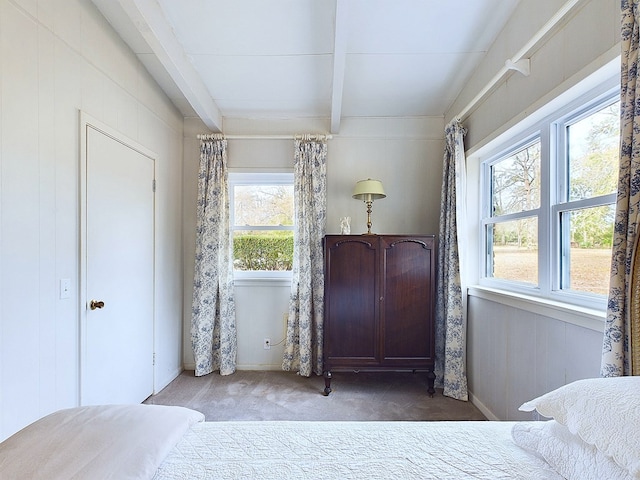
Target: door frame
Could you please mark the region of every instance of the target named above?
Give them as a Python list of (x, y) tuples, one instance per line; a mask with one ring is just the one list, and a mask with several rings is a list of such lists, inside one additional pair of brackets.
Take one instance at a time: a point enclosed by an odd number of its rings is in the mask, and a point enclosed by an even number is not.
[[(158, 155), (134, 140), (94, 118), (80, 109), (79, 113), (80, 135), (79, 197), (79, 286), (78, 290), (79, 306), (79, 340), (78, 405), (82, 405), (84, 378), (84, 368), (86, 360), (87, 311), (89, 299), (87, 293), (87, 169), (87, 130), (91, 128), (118, 142), (142, 155), (147, 157), (153, 162), (154, 188), (155, 194), (155, 183), (157, 179), (157, 163)], [(153, 393), (156, 393), (156, 381), (158, 377), (156, 373), (156, 314), (157, 294), (156, 290), (157, 254), (156, 248), (157, 242), (157, 217), (156, 198), (154, 193), (153, 200), (153, 258), (152, 275), (153, 281), (152, 290), (153, 294), (152, 315), (153, 326), (152, 339), (153, 350), (152, 381)]]

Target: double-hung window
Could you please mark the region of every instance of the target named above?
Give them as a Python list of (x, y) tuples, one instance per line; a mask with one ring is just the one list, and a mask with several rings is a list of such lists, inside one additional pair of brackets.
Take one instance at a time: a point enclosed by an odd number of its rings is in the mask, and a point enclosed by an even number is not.
[(558, 109), (555, 113), (539, 123), (517, 142), (507, 145), (482, 164), (482, 247), (481, 280), (483, 284), (598, 308), (603, 306), (608, 290), (619, 159), (619, 89), (616, 88)]
[(233, 255), (234, 275), (238, 278), (256, 277), (261, 278), (277, 278), (290, 276), (293, 258), (294, 211), (293, 196), (293, 173), (245, 173), (229, 172), (230, 220), (233, 244)]

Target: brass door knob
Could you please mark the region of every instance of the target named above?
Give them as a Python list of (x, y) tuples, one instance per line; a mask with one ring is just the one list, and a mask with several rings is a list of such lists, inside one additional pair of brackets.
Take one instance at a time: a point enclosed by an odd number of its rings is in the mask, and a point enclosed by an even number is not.
[(89, 305), (91, 310), (100, 309), (104, 307), (104, 302), (102, 301), (91, 300)]

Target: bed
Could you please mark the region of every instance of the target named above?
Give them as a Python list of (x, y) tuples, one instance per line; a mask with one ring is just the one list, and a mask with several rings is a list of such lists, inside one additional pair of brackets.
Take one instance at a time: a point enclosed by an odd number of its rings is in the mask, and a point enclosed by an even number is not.
[(0, 444), (0, 479), (153, 479), (316, 479), (390, 479), (602, 479), (615, 480), (640, 479), (640, 376), (579, 380), (521, 405), (522, 410), (535, 412), (551, 420), (516, 422), (205, 422), (202, 414), (186, 408), (151, 405), (110, 405), (72, 408), (53, 413), (33, 423)]

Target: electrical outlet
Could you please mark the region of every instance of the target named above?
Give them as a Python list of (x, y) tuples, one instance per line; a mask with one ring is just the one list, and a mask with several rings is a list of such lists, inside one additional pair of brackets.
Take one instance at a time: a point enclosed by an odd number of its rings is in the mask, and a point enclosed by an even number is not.
[(265, 350), (269, 350), (271, 347), (271, 342), (269, 338), (264, 338), (263, 343), (263, 347)]

